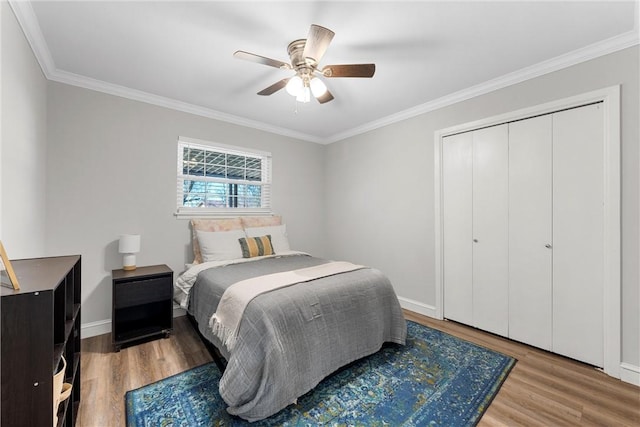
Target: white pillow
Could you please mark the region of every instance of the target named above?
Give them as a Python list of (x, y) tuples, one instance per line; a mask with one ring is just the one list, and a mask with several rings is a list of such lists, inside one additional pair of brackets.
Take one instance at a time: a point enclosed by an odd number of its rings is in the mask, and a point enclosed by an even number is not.
[(242, 251), (238, 239), (246, 237), (244, 230), (237, 230), (212, 232), (196, 230), (198, 242), (200, 247), (203, 262), (229, 260), (242, 258)]
[(290, 247), (285, 224), (277, 226), (256, 227), (244, 228), (248, 237), (258, 237), (266, 235), (271, 235), (271, 241), (275, 254), (283, 252), (290, 251)]

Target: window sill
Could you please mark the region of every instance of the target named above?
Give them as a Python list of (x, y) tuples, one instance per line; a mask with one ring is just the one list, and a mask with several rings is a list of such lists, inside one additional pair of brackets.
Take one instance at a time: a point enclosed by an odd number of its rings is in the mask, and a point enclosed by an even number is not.
[(244, 216), (272, 216), (273, 212), (269, 209), (239, 209), (235, 208), (229, 209), (212, 209), (195, 208), (191, 209), (182, 209), (174, 213), (176, 219), (214, 218), (228, 218)]

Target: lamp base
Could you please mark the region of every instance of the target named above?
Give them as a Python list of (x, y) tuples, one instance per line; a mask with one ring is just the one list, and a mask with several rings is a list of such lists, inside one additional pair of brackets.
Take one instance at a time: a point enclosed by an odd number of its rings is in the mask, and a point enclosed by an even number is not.
[(135, 270), (136, 268), (136, 258), (135, 254), (134, 254), (128, 253), (130, 254), (125, 254), (123, 260), (123, 270), (128, 271)]

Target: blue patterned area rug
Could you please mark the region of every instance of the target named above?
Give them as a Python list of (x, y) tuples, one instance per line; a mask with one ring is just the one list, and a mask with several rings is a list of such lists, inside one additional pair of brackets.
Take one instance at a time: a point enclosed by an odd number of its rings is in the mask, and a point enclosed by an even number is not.
[[(515, 363), (515, 359), (457, 338), (437, 330), (408, 321), (407, 346), (388, 345), (375, 354), (360, 360), (326, 378), (314, 389), (274, 416), (250, 425), (267, 426), (349, 425), (356, 426), (420, 426), (431, 425), (454, 426), (473, 426), (478, 422)], [(218, 383), (221, 375), (215, 363), (209, 363), (141, 388), (125, 393), (127, 427), (185, 426), (244, 426), (250, 423), (226, 413), (225, 404), (218, 392)]]

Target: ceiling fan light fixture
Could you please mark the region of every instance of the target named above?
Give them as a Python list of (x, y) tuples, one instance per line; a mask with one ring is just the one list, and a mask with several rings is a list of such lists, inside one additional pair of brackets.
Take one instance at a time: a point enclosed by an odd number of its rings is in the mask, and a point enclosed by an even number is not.
[(297, 102), (306, 103), (310, 102), (310, 98), (311, 92), (309, 86), (303, 86), (299, 91), (296, 97)]
[(299, 96), (300, 91), (304, 88), (304, 84), (301, 78), (297, 75), (293, 77), (292, 77), (286, 85), (285, 88), (288, 93), (292, 96)]
[(322, 80), (316, 77), (315, 77), (311, 79), (310, 83), (310, 87), (312, 94), (313, 92), (314, 97), (318, 98), (322, 96), (327, 92), (327, 88), (326, 86)]

